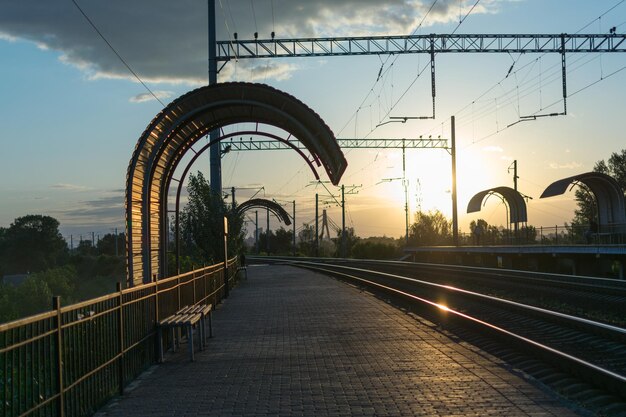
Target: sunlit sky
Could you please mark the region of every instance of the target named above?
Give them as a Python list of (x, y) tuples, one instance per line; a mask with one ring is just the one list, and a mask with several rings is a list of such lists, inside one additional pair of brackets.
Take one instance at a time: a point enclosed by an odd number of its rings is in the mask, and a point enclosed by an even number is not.
[[(506, 208), (493, 196), (479, 213), (466, 214), (467, 201), (479, 191), (502, 185), (513, 186), (511, 163), (518, 160), (519, 190), (528, 197), (529, 225), (559, 226), (573, 218), (573, 192), (541, 201), (538, 196), (553, 181), (592, 170), (594, 163), (623, 148), (626, 87), (626, 54), (567, 54), (568, 116), (548, 117), (509, 126), (522, 116), (563, 111), (559, 54), (441, 54), (436, 57), (437, 119), (382, 124), (391, 116), (422, 116), (431, 114), (430, 76), (427, 56), (419, 55), (281, 59), (228, 62), (219, 74), (219, 81), (249, 81), (266, 83), (294, 95), (320, 114), (339, 138), (381, 138), (450, 137), (450, 116), (456, 116), (459, 225), (462, 232), (469, 232), (469, 222), (482, 217), (491, 224), (506, 224)], [(0, 227), (8, 227), (15, 218), (28, 214), (47, 214), (59, 219), (64, 237), (85, 238), (124, 229), (123, 193), (127, 166), (139, 136), (162, 107), (135, 78), (102, 40), (70, 0), (35, 1), (3, 0), (0, 4), (0, 144)], [(240, 39), (252, 38), (254, 32), (267, 39), (273, 30), (278, 38), (446, 33), (606, 33), (615, 26), (620, 34), (626, 27), (625, 1), (540, 0), (439, 0), (427, 15), (433, 0), (355, 1), (217, 0), (217, 39), (226, 40), (236, 31)], [(115, 1), (76, 0), (80, 6), (125, 61), (164, 103), (207, 82), (207, 45), (206, 1)], [(404, 199), (401, 150), (345, 150), (349, 166), (341, 181), (355, 192), (346, 196), (346, 222), (361, 236), (404, 235)], [(297, 226), (314, 221), (314, 196), (317, 191), (334, 223), (341, 224), (340, 211), (323, 186), (312, 184), (314, 177), (302, 159), (291, 151), (229, 153), (223, 157), (223, 188), (238, 187), (237, 199), (240, 203), (263, 187), (258, 195), (283, 203), (291, 214), (291, 201), (296, 200)], [(409, 211), (438, 209), (451, 216), (451, 156), (442, 149), (410, 149), (406, 153)], [(208, 173), (208, 158), (201, 158), (194, 169)], [(259, 224), (265, 228), (265, 213), (259, 213)], [(338, 197), (338, 188), (326, 185)]]

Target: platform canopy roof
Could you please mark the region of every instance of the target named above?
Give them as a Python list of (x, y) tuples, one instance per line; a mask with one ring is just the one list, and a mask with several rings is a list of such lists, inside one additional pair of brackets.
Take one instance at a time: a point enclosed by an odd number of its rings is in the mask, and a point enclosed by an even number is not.
[(261, 208), (266, 209), (273, 213), (276, 217), (286, 225), (291, 225), (291, 220), (288, 213), (286, 211), (281, 205), (273, 201), (265, 199), (251, 199), (237, 206), (236, 211), (239, 215), (243, 213), (254, 208)]
[(509, 211), (510, 223), (514, 223), (527, 222), (527, 212), (526, 203), (522, 195), (511, 187), (501, 186), (482, 191), (474, 195), (469, 201), (467, 209), (467, 213), (471, 213), (480, 211), (484, 201), (491, 195), (496, 194), (501, 196), (507, 204)]
[(140, 137), (134, 151), (127, 171), (126, 200), (128, 274), (130, 283), (149, 282), (153, 276), (162, 277), (164, 273), (163, 260), (167, 258), (167, 205), (168, 185), (178, 164), (186, 153), (199, 140), (210, 132), (226, 126), (244, 123), (259, 123), (278, 127), (305, 146), (315, 160), (320, 161), (332, 183), (337, 185), (347, 166), (347, 162), (332, 131), (317, 113), (293, 96), (263, 84), (237, 82), (233, 83), (221, 83), (196, 89), (176, 99), (162, 110), (152, 121)]
[(567, 191), (570, 185), (582, 184), (587, 187), (594, 197), (597, 206), (598, 220), (599, 224), (603, 225), (612, 224), (622, 224), (626, 223), (626, 214), (624, 194), (619, 184), (615, 179), (608, 175), (596, 172), (588, 172), (559, 180), (554, 182), (547, 187), (539, 198), (545, 198), (563, 194)]

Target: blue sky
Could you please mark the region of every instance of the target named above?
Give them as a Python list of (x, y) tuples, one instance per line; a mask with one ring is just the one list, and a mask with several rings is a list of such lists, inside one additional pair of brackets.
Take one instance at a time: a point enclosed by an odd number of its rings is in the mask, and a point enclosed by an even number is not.
[[(261, 81), (293, 94), (319, 113), (339, 137), (414, 137), (425, 135), (449, 137), (451, 114), (457, 117), (459, 211), (461, 231), (468, 231), (468, 221), (481, 217), (494, 224), (505, 223), (505, 209), (499, 202), (490, 200), (479, 214), (465, 215), (465, 208), (471, 195), (488, 188), (513, 184), (507, 169), (515, 158), (519, 163), (520, 191), (534, 198), (529, 203), (529, 223), (538, 226), (562, 225), (573, 217), (573, 193), (545, 201), (537, 198), (551, 181), (591, 170), (595, 162), (624, 147), (623, 119), (626, 88), (626, 54), (568, 55), (568, 115), (521, 123), (506, 129), (519, 115), (562, 111), (559, 55), (458, 55), (437, 56), (437, 120), (387, 124), (376, 129), (395, 102), (391, 116), (416, 116), (430, 113), (430, 77), (415, 75), (429, 62), (425, 56), (303, 58), (230, 62), (224, 67), (219, 80)], [(147, 93), (87, 23), (71, 1), (32, 1), (4, 0), (0, 5), (0, 106), (1, 110), (0, 226), (7, 227), (18, 215), (47, 214), (59, 218), (64, 236), (102, 234), (123, 226), (123, 190), (127, 165), (138, 137), (162, 106)], [(202, 2), (76, 0), (118, 52), (164, 103), (206, 82), (206, 4)], [(217, 0), (218, 39), (227, 39), (233, 31), (248, 39), (255, 32), (266, 39), (273, 30), (277, 37), (407, 34), (414, 31), (433, 2), (429, 0), (351, 1)], [(626, 27), (626, 3), (621, 1), (507, 0), (481, 0), (455, 33), (606, 33), (614, 25), (621, 34)], [(349, 165), (342, 182), (347, 185), (362, 185), (358, 194), (347, 196), (348, 223), (360, 235), (402, 236), (404, 230), (403, 193), (400, 181), (382, 181), (401, 176), (401, 157), (398, 151), (354, 150), (346, 152)], [(314, 178), (298, 155), (284, 152), (231, 153), (223, 158), (224, 187), (264, 187), (264, 196), (282, 201), (297, 200), (297, 225), (313, 219), (315, 185), (309, 184)], [(450, 215), (450, 157), (445, 151), (431, 149), (407, 151), (410, 211), (438, 209)], [(416, 34), (451, 33), (476, 1), (439, 0)], [(340, 224), (339, 208), (327, 205), (331, 218)], [(243, 189), (236, 194), (241, 202), (256, 191)], [(207, 159), (199, 161), (197, 169), (208, 171)], [(514, 61), (512, 76), (503, 79)], [(375, 83), (382, 66), (384, 76)]]

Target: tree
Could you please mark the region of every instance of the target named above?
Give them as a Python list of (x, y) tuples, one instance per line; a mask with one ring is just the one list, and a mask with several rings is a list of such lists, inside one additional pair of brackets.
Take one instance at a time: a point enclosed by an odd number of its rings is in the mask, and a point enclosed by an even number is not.
[(360, 259), (393, 259), (398, 253), (399, 248), (396, 242), (392, 239), (389, 241), (381, 241), (380, 238), (368, 238), (366, 239), (361, 239), (356, 242), (352, 248), (352, 257)]
[(4, 265), (4, 258), (6, 243), (6, 233), (7, 229), (5, 228), (0, 227), (0, 277), (4, 276), (6, 267)]
[[(349, 227), (345, 229), (346, 236), (345, 234), (345, 257), (352, 257), (352, 249), (357, 242), (361, 239), (356, 235), (353, 227)], [(332, 240), (336, 243), (334, 257), (342, 257), (342, 233), (341, 229), (337, 229), (337, 237)]]
[(101, 254), (116, 256), (114, 255), (123, 256), (125, 248), (125, 233), (120, 233), (116, 235), (111, 233), (107, 233), (98, 241), (97, 245), (98, 253)]
[[(575, 212), (575, 216), (572, 222), (572, 226), (588, 225), (592, 220), (597, 221), (596, 203), (590, 190), (585, 185), (580, 185), (575, 192), (575, 198), (578, 206)], [(626, 148), (618, 152), (613, 152), (607, 161), (603, 160), (597, 161), (592, 171), (609, 175), (615, 179), (621, 187), (622, 191), (626, 191)]]
[(3, 234), (1, 256), (4, 267), (4, 273), (17, 273), (36, 272), (57, 266), (67, 257), (68, 251), (67, 246), (58, 229), (60, 223), (52, 217), (40, 215), (27, 215), (16, 219)]
[(244, 237), (243, 224), (243, 216), (236, 213), (234, 209), (228, 209), (220, 196), (211, 193), (210, 184), (199, 171), (196, 176), (190, 175), (188, 186), (189, 199), (187, 204), (180, 214), (181, 238), (181, 255), (190, 257), (195, 263), (214, 263), (223, 261), (223, 216), (228, 217), (228, 257), (242, 253)]
[(259, 246), (262, 251), (267, 249), (267, 240), (269, 234), (270, 249), (270, 253), (285, 255), (292, 254), (293, 248), (292, 244), (293, 242), (293, 231), (284, 229), (282, 226), (273, 233), (270, 229), (269, 233), (264, 232), (260, 233), (259, 240)]
[(91, 240), (81, 240), (78, 245), (77, 249), (77, 253), (83, 256), (95, 256), (97, 251), (95, 246), (93, 245)]
[(17, 286), (15, 295), (16, 301), (16, 306), (18, 317), (24, 317), (39, 313), (50, 309), (53, 294), (47, 282), (34, 275), (30, 275), (20, 286)]
[(473, 219), (470, 223), (470, 229), (472, 236), (473, 244), (478, 245), (488, 243), (486, 236), (490, 229), (488, 223), (483, 219), (479, 219), (475, 221)]
[(409, 235), (409, 245), (419, 246), (442, 245), (451, 244), (452, 234), (452, 227), (451, 223), (439, 210), (433, 211), (426, 213), (420, 211), (415, 214), (415, 222), (410, 226)]
[(315, 231), (313, 226), (309, 224), (304, 223), (301, 230), (298, 234), (299, 245), (299, 252), (307, 256), (315, 256)]

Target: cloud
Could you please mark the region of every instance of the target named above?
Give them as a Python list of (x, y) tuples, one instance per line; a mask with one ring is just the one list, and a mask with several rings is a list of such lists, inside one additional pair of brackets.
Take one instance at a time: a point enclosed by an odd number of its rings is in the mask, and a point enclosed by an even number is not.
[(70, 209), (59, 211), (59, 215), (63, 218), (63, 223), (81, 223), (86, 221), (95, 225), (100, 224), (123, 224), (124, 220), (124, 194), (119, 195), (115, 195), (102, 197), (97, 199), (80, 202)]
[(15, 37), (5, 33), (0, 32), (0, 40), (6, 41), (9, 42), (15, 42), (19, 39)]
[(561, 164), (554, 162), (550, 162), (548, 165), (550, 169), (568, 169), (570, 170), (579, 168), (583, 167), (581, 166), (583, 165), (577, 162), (570, 162)]
[[(185, 84), (195, 86), (206, 84), (207, 74), (207, 17), (206, 2), (191, 0), (137, 0), (130, 2), (120, 0), (98, 1), (79, 0), (78, 4), (117, 52), (146, 83)], [(268, 2), (223, 2), (216, 4), (217, 39), (229, 39), (234, 32), (239, 32), (239, 39), (253, 38), (253, 32), (257, 31), (260, 38), (268, 38), (273, 30), (278, 38), (322, 36), (393, 35), (411, 33), (418, 25), (432, 4), (431, 0), (389, 0), (382, 3), (378, 0), (320, 0), (312, 1), (275, 0)], [(59, 52), (60, 61), (78, 68), (90, 79), (123, 79), (137, 81), (89, 24), (72, 2), (4, 0), (0, 17), (0, 40), (10, 41), (23, 40), (35, 43), (38, 47)], [(222, 81), (233, 78), (258, 80), (263, 78), (286, 79), (299, 67), (278, 61), (260, 65), (256, 60), (242, 61), (236, 67), (232, 61), (219, 73)], [(421, 27), (426, 30), (432, 24), (455, 22), (471, 8), (473, 1), (439, 0)], [(472, 10), (472, 14), (496, 13), (502, 2), (485, 0)]]
[(173, 96), (174, 93), (171, 91), (155, 90), (157, 91), (153, 91), (154, 96), (150, 93), (144, 93), (133, 96), (128, 100), (132, 103), (141, 103), (156, 100), (155, 95), (159, 99), (167, 99)]
[(64, 183), (56, 183), (58, 184), (51, 185), (51, 188), (55, 189), (71, 191), (86, 191), (90, 190), (90, 188), (86, 186), (72, 184)]

